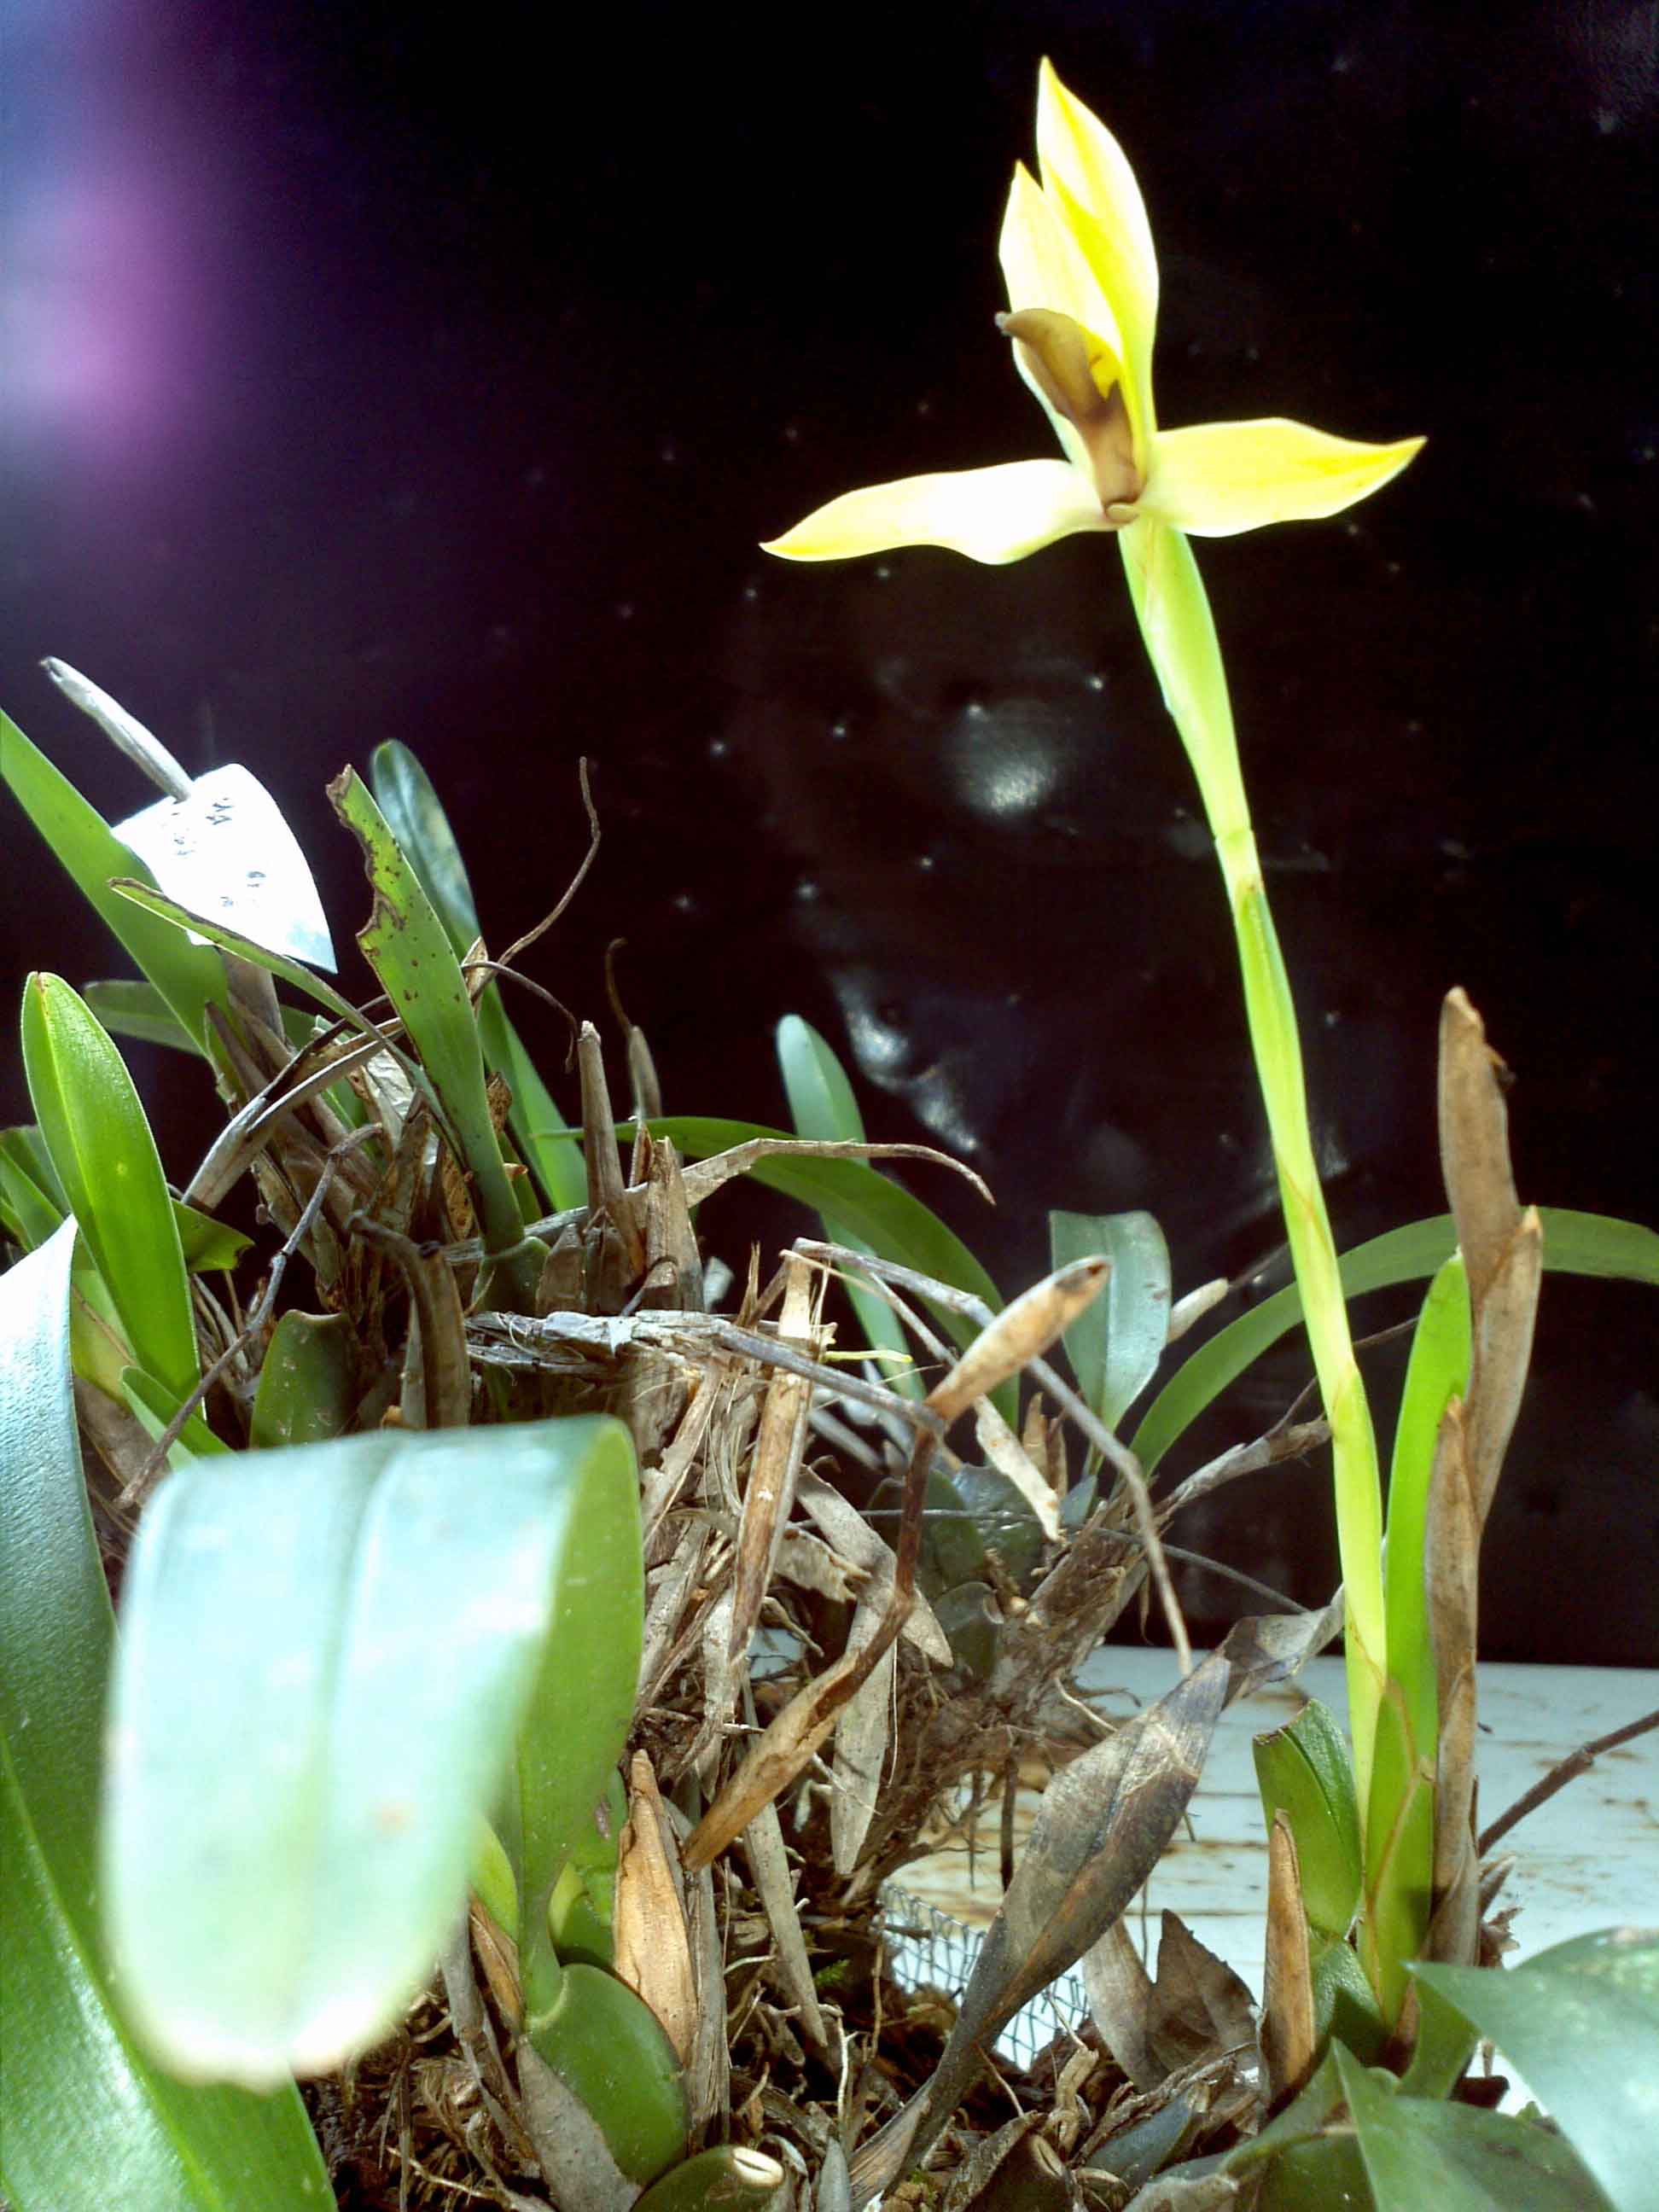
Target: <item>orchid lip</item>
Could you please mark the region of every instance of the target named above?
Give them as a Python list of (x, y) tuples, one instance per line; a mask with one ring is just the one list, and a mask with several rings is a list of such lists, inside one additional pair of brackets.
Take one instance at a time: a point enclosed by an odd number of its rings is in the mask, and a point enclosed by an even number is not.
[(1071, 317), (1057, 311), (1038, 308), (998, 314), (997, 327), (1018, 346), (1023, 363), (1054, 410), (1075, 429), (1083, 446), (1103, 516), (1113, 528), (1129, 519), (1115, 512), (1139, 501), (1146, 483), (1135, 456), (1133, 428), (1124, 394), (1121, 366), (1109, 348)]

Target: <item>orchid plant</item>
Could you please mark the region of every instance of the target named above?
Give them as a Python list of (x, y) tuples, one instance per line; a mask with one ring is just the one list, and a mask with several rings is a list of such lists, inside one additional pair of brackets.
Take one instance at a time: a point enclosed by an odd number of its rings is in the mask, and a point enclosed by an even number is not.
[(766, 546), (773, 554), (800, 562), (838, 559), (917, 544), (941, 545), (986, 563), (1007, 563), (1079, 532), (1115, 535), (1145, 644), (1194, 771), (1226, 887), (1236, 933), (1249, 1024), (1301, 1300), (1332, 1437), (1337, 1522), (1346, 1605), (1346, 1655), (1355, 1790), (1362, 1821), (1369, 1807), (1378, 1717), (1395, 1656), (1388, 1648), (1379, 1462), (1365, 1389), (1355, 1359), (1334, 1243), (1314, 1154), (1295, 1011), (1262, 878), (1216, 629), (1188, 538), (1334, 515), (1381, 489), (1411, 462), (1424, 441), (1362, 444), (1282, 417), (1159, 429), (1151, 377), (1159, 284), (1152, 231), (1133, 171), (1115, 137), (1043, 63), (1036, 116), (1041, 181), (1017, 166), (999, 243), (1010, 309), (998, 318), (1020, 374), (1047, 412), (1066, 457), (915, 477), (840, 495)]

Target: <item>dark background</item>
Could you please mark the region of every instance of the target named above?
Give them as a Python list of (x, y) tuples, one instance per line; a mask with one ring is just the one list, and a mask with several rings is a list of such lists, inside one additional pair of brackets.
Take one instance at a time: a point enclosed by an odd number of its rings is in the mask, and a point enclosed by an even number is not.
[[(930, 1138), (969, 1156), (997, 1189), (994, 1215), (942, 1174), (911, 1176), (1012, 1291), (1044, 1265), (1046, 1208), (1151, 1208), (1169, 1232), (1179, 1291), (1219, 1271), (1279, 1281), (1277, 1207), (1238, 1004), (1231, 930), (1182, 754), (1143, 663), (1114, 549), (1080, 538), (1000, 571), (923, 550), (843, 567), (787, 568), (755, 550), (825, 496), (887, 476), (1047, 453), (1050, 436), (996, 337), (995, 235), (1013, 160), (1030, 157), (1040, 55), (1118, 132), (1142, 179), (1164, 270), (1157, 384), (1164, 422), (1283, 412), (1357, 438), (1429, 437), (1405, 477), (1341, 520), (1197, 544), (1224, 644), (1270, 889), (1304, 1019), (1321, 1149), (1342, 1243), (1439, 1209), (1431, 1085), (1439, 998), (1461, 981), (1516, 1073), (1510, 1113), (1522, 1197), (1659, 1221), (1654, 1133), (1656, 213), (1659, 58), (1654, 10), (1629, 5), (1037, 4), (708, 12), (638, 5), (556, 35), (547, 11), (11, 0), (0, 58), (5, 231), (0, 698), (112, 817), (149, 795), (33, 667), (56, 652), (114, 692), (196, 771), (236, 757), (270, 782), (312, 856), (342, 945), (364, 919), (361, 872), (322, 785), (390, 736), (420, 753), (461, 832), (495, 947), (550, 906), (583, 848), (574, 763), (592, 757), (606, 839), (593, 878), (532, 969), (579, 1010), (603, 1018), (603, 947), (624, 935), (623, 995), (653, 1044), (672, 1109), (783, 1118), (770, 1030), (792, 1009), (815, 1020), (853, 1064), (872, 1135)], [(1651, 1289), (1547, 1279), (1534, 1380), (1488, 1540), (1484, 1642), (1492, 1656), (1656, 1663), (1659, 1304)], [(1334, 1579), (1324, 1468), (1259, 1479), (1182, 1534), (1311, 1601)], [(36, 963), (83, 979), (115, 963), (7, 800), (6, 995)], [(182, 1182), (213, 1127), (198, 1074), (137, 1055), (167, 1157)], [(1306, 1379), (1306, 1353), (1284, 1347), (1180, 1462), (1265, 1426)], [(743, 1200), (706, 1224), (730, 1255), (794, 1224)], [(1236, 1602), (1214, 1580), (1185, 1584), (1196, 1626), (1219, 1626)], [(520, 1024), (556, 1060), (563, 1033), (526, 999)], [(3, 1114), (24, 1109), (17, 1054), (5, 1053)], [(1373, 1359), (1386, 1438), (1394, 1351)]]

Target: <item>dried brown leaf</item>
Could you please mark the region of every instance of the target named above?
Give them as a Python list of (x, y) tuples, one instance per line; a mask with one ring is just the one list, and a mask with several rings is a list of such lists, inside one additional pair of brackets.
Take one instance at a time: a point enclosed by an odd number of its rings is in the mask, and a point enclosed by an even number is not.
[(748, 1173), (761, 1159), (781, 1156), (866, 1160), (890, 1158), (918, 1158), (950, 1169), (967, 1180), (988, 1203), (995, 1203), (989, 1188), (977, 1173), (951, 1156), (930, 1146), (908, 1142), (878, 1144), (850, 1141), (762, 1138), (751, 1139), (706, 1159), (688, 1165), (684, 1172), (688, 1200), (695, 1207), (733, 1177)]
[(1204, 2062), (1253, 2044), (1256, 2032), (1255, 2011), (1249, 1990), (1237, 1974), (1197, 1938), (1176, 1914), (1166, 1910), (1162, 1916), (1158, 1969), (1147, 2018), (1148, 2033), (1156, 2053), (1169, 2069)]
[(982, 1398), (974, 1407), (975, 1434), (988, 1462), (1010, 1480), (1033, 1511), (1044, 1534), (1050, 1542), (1058, 1541), (1060, 1531), (1059, 1500), (1045, 1470), (1039, 1470), (992, 1401)]
[[(770, 1376), (744, 1494), (730, 1632), (729, 1656), (746, 1652), (771, 1580), (781, 1533), (789, 1516), (806, 1434), (813, 1385), (800, 1376), (779, 1368)], [(779, 1328), (780, 1340), (808, 1357), (822, 1356), (825, 1335), (817, 1326), (814, 1307), (823, 1279), (793, 1254), (786, 1262), (787, 1284)]]
[(666, 1817), (650, 1761), (644, 1753), (636, 1751), (629, 1766), (629, 1815), (620, 1838), (616, 1880), (613, 1936), (615, 1973), (637, 1993), (657, 2017), (683, 2065), (690, 2061), (695, 2046), (697, 2019), (696, 1991), (677, 1840)]
[[(867, 1577), (865, 1593), (871, 1602), (884, 1602), (892, 1585), (896, 1563), (894, 1551), (869, 1525), (851, 1502), (810, 1469), (803, 1468), (797, 1480), (796, 1497), (799, 1506), (817, 1523), (842, 1558)], [(918, 1592), (902, 1634), (908, 1642), (935, 1663), (949, 1668), (954, 1662), (951, 1645), (926, 1599)]]
[(1506, 1112), (1498, 1073), (1504, 1064), (1486, 1043), (1483, 1023), (1462, 988), (1454, 988), (1443, 1003), (1439, 1044), (1439, 1132), (1443, 1172), (1463, 1255), (1472, 1302), (1480, 1304), (1520, 1223), (1521, 1211), (1509, 1163)]
[(777, 1572), (779, 1577), (835, 1604), (857, 1604), (862, 1578), (822, 1539), (795, 1525), (785, 1530), (780, 1550)]
[(1270, 2104), (1275, 2105), (1302, 2083), (1311, 2071), (1317, 2049), (1308, 1925), (1303, 1905), (1298, 1857), (1289, 1820), (1282, 1810), (1276, 1814), (1269, 1837), (1267, 1950), (1260, 2044), (1267, 2077)]
[(844, 1653), (791, 1698), (750, 1748), (696, 1827), (685, 1848), (684, 1864), (690, 1871), (708, 1863), (738, 1835), (760, 1810), (789, 1787), (828, 1737), (843, 1705), (872, 1670), (881, 1654), (865, 1650)]
[(1084, 1953), (1080, 1965), (1081, 1976), (1089, 1995), (1091, 2016), (1103, 2044), (1127, 2078), (1143, 2092), (1155, 2088), (1169, 2070), (1152, 2051), (1146, 2031), (1152, 1984), (1127, 1924), (1121, 1916)]
[(742, 1846), (775, 1945), (777, 1975), (788, 2002), (793, 2006), (810, 2039), (821, 2052), (828, 2048), (827, 2030), (813, 1982), (810, 1958), (800, 1923), (781, 1824), (775, 1804), (763, 1807), (743, 1832)]
[[(836, 1874), (846, 1879), (856, 1865), (874, 1814), (882, 1771), (888, 1755), (896, 1648), (891, 1648), (843, 1710), (836, 1730), (830, 1820), (832, 1861)], [(860, 1650), (878, 1628), (884, 1607), (866, 1602), (857, 1607), (848, 1638), (848, 1650)]]
[(1098, 1255), (1073, 1261), (1028, 1289), (997, 1314), (928, 1395), (927, 1403), (946, 1421), (952, 1420), (1043, 1353), (1104, 1289), (1111, 1263)]

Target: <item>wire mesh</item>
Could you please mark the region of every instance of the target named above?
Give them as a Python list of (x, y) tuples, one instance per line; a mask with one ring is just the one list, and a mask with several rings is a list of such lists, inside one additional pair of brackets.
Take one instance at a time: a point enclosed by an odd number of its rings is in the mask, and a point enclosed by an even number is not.
[[(884, 1926), (892, 1971), (901, 1984), (908, 1989), (933, 1988), (958, 2002), (979, 1955), (983, 1933), (890, 1882), (882, 1892)], [(1070, 2035), (1088, 2016), (1089, 1999), (1081, 1980), (1070, 1973), (1060, 1977), (1009, 2021), (994, 2040), (996, 2051), (1024, 2068), (1058, 2036)]]

